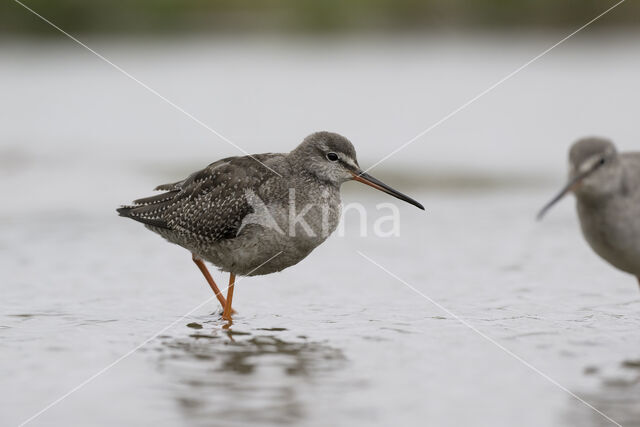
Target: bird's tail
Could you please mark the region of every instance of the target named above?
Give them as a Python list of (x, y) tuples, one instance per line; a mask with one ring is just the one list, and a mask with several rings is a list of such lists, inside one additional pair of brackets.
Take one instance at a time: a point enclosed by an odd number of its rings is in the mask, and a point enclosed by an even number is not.
[(152, 226), (161, 228), (170, 229), (169, 224), (163, 214), (165, 210), (167, 203), (171, 203), (178, 190), (174, 190), (153, 196), (139, 199), (134, 201), (132, 205), (125, 205), (117, 209), (119, 216), (130, 218), (141, 223)]

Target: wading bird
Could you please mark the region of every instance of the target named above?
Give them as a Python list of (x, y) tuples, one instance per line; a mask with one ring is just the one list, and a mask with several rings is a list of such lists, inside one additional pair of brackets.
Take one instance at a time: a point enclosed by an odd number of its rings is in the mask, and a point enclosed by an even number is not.
[(588, 243), (597, 254), (618, 269), (636, 276), (640, 285), (640, 152), (618, 153), (613, 143), (608, 140), (594, 137), (579, 140), (571, 147), (569, 155), (570, 165), (569, 181), (559, 194), (548, 203), (538, 214), (539, 220), (557, 202), (570, 192), (576, 194), (578, 215), (583, 233)]
[[(340, 185), (347, 181), (355, 180), (373, 187), (424, 210), (421, 204), (362, 171), (357, 162), (355, 149), (349, 140), (335, 133), (318, 132), (309, 136), (290, 153), (270, 153), (222, 159), (178, 182), (157, 186), (162, 193), (133, 201), (132, 205), (116, 209), (120, 215), (138, 221), (167, 240), (183, 247), (192, 253), (192, 258), (205, 277), (224, 309), (222, 318), (231, 320), (235, 275), (249, 276), (262, 275), (280, 271), (301, 261), (336, 229), (340, 216)], [(225, 300), (202, 260), (208, 261), (223, 271), (230, 273), (228, 292)]]

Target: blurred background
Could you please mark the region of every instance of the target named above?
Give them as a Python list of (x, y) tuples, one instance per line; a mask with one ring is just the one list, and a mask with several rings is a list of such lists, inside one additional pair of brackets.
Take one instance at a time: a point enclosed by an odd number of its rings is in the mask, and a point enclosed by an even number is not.
[[(158, 34), (223, 33), (238, 34), (274, 32), (279, 33), (325, 34), (330, 33), (385, 32), (430, 31), (450, 28), (465, 29), (500, 29), (513, 30), (525, 28), (547, 29), (552, 28), (560, 29), (585, 23), (614, 3), (598, 0), (527, 1), (483, 0), (479, 1), (459, 0), (354, 0), (348, 2), (333, 0), (319, 2), (311, 0), (225, 1), (211, 1), (201, 0), (188, 2), (139, 0), (115, 3), (104, 0), (88, 2), (69, 0), (54, 2), (36, 0), (26, 3), (68, 31), (109, 34)], [(3, 5), (3, 12), (0, 22), (5, 33), (50, 35), (51, 31), (8, 2)], [(610, 28), (637, 25), (640, 6), (630, 1), (625, 7), (626, 13), (617, 13), (609, 17), (602, 25)]]
[[(616, 425), (477, 335), (357, 254), (360, 250), (624, 426), (640, 425), (637, 335), (640, 307), (635, 281), (598, 260), (582, 240), (571, 200), (563, 201), (542, 224), (533, 221), (536, 212), (565, 181), (567, 148), (576, 138), (594, 134), (612, 138), (621, 150), (639, 150), (637, 120), (640, 103), (640, 3), (628, 0), (488, 92), (491, 86), (617, 3), (603, 0), (557, 0), (189, 1), (28, 1), (22, 3), (95, 51), (89, 51), (13, 0), (0, 5), (0, 248), (0, 424), (90, 425), (391, 425)], [(185, 252), (115, 214), (115, 207), (147, 194), (158, 184), (176, 181), (218, 159), (247, 152), (289, 151), (313, 130), (336, 130), (352, 140), (366, 169), (429, 128), (428, 132), (375, 167), (371, 174), (426, 204), (427, 216), (401, 204), (401, 236), (392, 238), (359, 237), (359, 223), (347, 216), (347, 236), (330, 239), (301, 264), (276, 275), (248, 279), (236, 288), (238, 316), (230, 330), (223, 329), (213, 303), (189, 312), (212, 295)], [(369, 209), (371, 231), (378, 203), (391, 200), (350, 182), (344, 186), (344, 202), (363, 202)], [(85, 387), (34, 418), (47, 405), (151, 337), (156, 337)]]

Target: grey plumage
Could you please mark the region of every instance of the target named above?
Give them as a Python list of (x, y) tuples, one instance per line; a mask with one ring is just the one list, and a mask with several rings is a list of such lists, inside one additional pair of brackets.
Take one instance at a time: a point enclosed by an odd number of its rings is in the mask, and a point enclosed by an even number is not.
[(572, 191), (576, 196), (576, 205), (583, 235), (594, 251), (616, 268), (636, 276), (640, 282), (640, 153), (619, 153), (612, 142), (605, 139), (592, 137), (579, 140), (571, 148), (569, 154), (570, 167), (569, 182), (557, 197), (542, 210), (541, 215), (565, 194)]
[[(388, 187), (360, 170), (353, 145), (345, 137), (329, 132), (319, 132), (311, 135), (290, 153), (271, 153), (222, 159), (178, 182), (157, 186), (163, 193), (134, 201), (132, 205), (119, 208), (119, 214), (140, 222), (169, 241), (190, 250), (197, 258), (209, 261), (224, 271), (240, 275), (258, 275), (276, 272), (295, 264), (304, 258), (336, 229), (340, 216), (340, 185), (347, 180), (357, 179), (422, 208), (420, 204)], [(303, 210), (303, 221), (296, 221), (295, 215)], [(294, 217), (290, 214), (294, 204)]]

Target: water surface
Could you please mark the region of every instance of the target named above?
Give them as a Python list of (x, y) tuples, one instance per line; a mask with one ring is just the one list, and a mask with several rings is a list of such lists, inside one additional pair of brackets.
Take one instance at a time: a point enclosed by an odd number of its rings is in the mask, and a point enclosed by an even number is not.
[[(208, 287), (184, 250), (166, 243), (134, 222), (116, 217), (114, 207), (236, 151), (95, 58), (65, 41), (45, 46), (5, 43), (0, 49), (8, 62), (0, 70), (3, 98), (0, 120), (0, 188), (6, 201), (0, 211), (0, 422), (16, 426), (123, 356), (129, 355), (32, 421), (31, 425), (284, 425), (558, 425), (602, 426), (611, 423), (540, 375), (540, 371), (625, 426), (638, 425), (640, 296), (634, 279), (610, 268), (588, 249), (579, 233), (571, 201), (565, 201), (540, 224), (533, 217), (563, 181), (567, 144), (587, 132), (610, 135), (623, 147), (633, 147), (640, 64), (635, 35), (573, 40), (372, 172), (424, 203), (427, 213), (400, 204), (401, 236), (380, 239), (371, 234), (377, 205), (389, 198), (357, 184), (345, 184), (345, 201), (363, 200), (369, 212), (368, 237), (361, 237), (354, 217), (347, 217), (346, 237), (334, 236), (299, 265), (281, 273), (239, 281), (234, 300), (238, 313), (232, 326), (222, 321), (215, 301)], [(310, 131), (325, 127), (350, 135), (360, 152), (360, 163), (366, 167), (546, 47), (551, 40), (536, 37), (433, 37), (423, 39), (338, 43), (330, 41), (284, 45), (253, 41), (228, 42), (197, 40), (161, 44), (90, 41), (106, 55), (252, 152), (287, 150)], [(422, 296), (360, 255), (359, 251), (416, 289)], [(505, 352), (504, 348), (531, 364), (538, 373)], [(227, 280), (223, 274), (213, 273), (221, 285)]]

